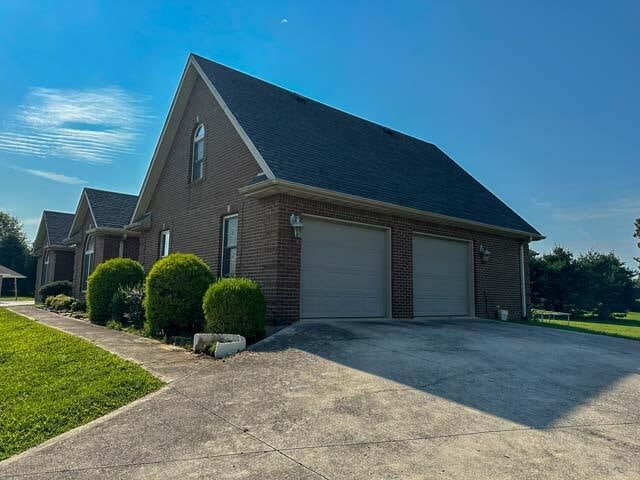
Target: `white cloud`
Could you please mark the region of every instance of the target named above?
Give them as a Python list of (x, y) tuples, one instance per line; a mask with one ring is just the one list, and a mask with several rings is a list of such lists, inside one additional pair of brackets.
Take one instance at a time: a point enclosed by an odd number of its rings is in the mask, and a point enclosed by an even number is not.
[(282, 18), (280, 21), (281, 24), (286, 24), (288, 23), (288, 19), (286, 18)]
[(0, 150), (38, 157), (60, 157), (97, 164), (109, 164), (115, 155), (131, 153), (143, 123), (148, 118), (145, 97), (140, 97), (116, 87), (97, 89), (71, 90), (40, 88), (31, 89), (23, 105), (19, 106), (16, 112), (8, 123), (8, 128), (0, 132)]
[(34, 169), (16, 168), (18, 170), (29, 174), (35, 176), (43, 178), (60, 183), (75, 185), (86, 184), (86, 181), (76, 177), (70, 176), (65, 175), (53, 172), (46, 171)]

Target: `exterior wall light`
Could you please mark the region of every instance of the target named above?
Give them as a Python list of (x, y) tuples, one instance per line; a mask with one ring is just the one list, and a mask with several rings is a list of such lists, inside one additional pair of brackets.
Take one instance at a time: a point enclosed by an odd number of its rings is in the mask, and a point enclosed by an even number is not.
[(481, 257), (482, 263), (488, 263), (489, 259), (491, 255), (491, 251), (486, 247), (484, 245), (480, 245), (479, 250)]
[(290, 224), (292, 227), (294, 231), (294, 237), (297, 238), (301, 238), (302, 232), (304, 225), (299, 215), (293, 214), (291, 214), (290, 219)]

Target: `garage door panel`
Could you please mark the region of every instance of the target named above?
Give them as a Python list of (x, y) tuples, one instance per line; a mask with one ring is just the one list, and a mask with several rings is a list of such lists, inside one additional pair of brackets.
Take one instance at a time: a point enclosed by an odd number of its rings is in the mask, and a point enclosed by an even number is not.
[(413, 241), (413, 282), (414, 316), (450, 316), (469, 315), (470, 293), (469, 247), (467, 242), (415, 235)]
[(384, 230), (322, 220), (310, 217), (304, 217), (304, 228), (302, 240), (301, 279), (301, 318), (350, 317), (371, 317), (384, 316), (386, 308), (386, 236)]

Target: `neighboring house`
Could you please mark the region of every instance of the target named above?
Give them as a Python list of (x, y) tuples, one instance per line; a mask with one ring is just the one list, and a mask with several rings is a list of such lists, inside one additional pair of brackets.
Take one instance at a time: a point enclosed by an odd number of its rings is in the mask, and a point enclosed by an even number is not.
[(128, 224), (137, 200), (138, 196), (89, 188), (84, 188), (72, 222), (68, 230), (65, 244), (74, 246), (75, 258), (73, 273), (73, 297), (84, 299), (86, 290), (88, 277), (99, 264), (111, 258), (124, 257), (138, 259), (139, 252), (138, 247), (139, 241), (137, 232), (127, 231), (124, 227)]
[(528, 242), (544, 237), (434, 145), (333, 108), (193, 54), (189, 58), (141, 190), (129, 230), (140, 233), (140, 259), (147, 271), (158, 258), (172, 252), (192, 252), (203, 258), (217, 276), (237, 275), (253, 278), (261, 284), (267, 298), (269, 322), (286, 324), (301, 318), (352, 317), (495, 316), (498, 305), (509, 310), (511, 318), (526, 317), (529, 306)]
[(44, 210), (42, 216), (33, 246), (33, 255), (37, 257), (37, 268), (35, 288), (36, 301), (40, 302), (44, 300), (39, 298), (38, 293), (39, 287), (52, 281), (73, 280), (74, 256), (74, 249), (64, 243), (74, 218), (73, 214)]

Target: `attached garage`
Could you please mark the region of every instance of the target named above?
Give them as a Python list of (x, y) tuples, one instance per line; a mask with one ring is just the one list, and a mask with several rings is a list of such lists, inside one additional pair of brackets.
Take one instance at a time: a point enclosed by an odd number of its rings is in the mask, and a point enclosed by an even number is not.
[(304, 216), (304, 230), (302, 234), (300, 288), (300, 318), (350, 318), (387, 317), (389, 289), (389, 242), (387, 229)]
[(473, 314), (473, 275), (471, 242), (459, 240), (415, 234), (413, 238), (413, 300), (414, 316), (467, 316)]

